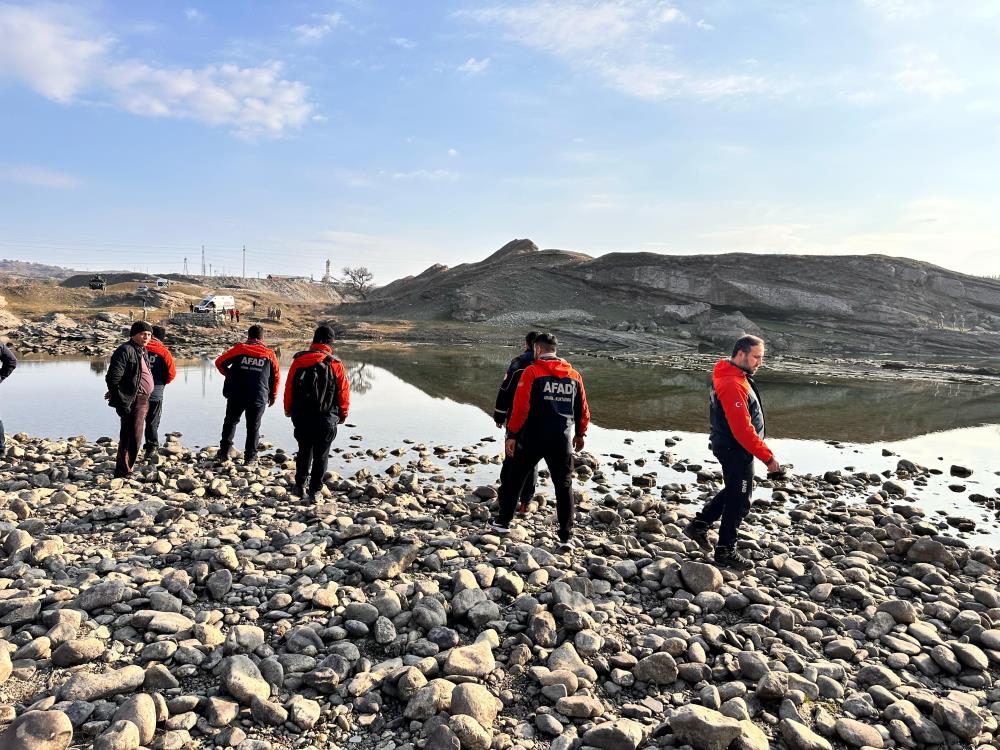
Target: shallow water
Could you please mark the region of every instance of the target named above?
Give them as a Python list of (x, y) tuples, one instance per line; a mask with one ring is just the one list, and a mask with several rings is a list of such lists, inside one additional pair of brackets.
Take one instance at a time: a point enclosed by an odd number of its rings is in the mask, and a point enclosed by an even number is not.
[[(768, 415), (769, 442), (782, 463), (791, 463), (800, 474), (840, 469), (875, 472), (895, 469), (898, 455), (944, 472), (915, 494), (923, 508), (976, 519), (980, 532), (969, 539), (1000, 542), (993, 513), (970, 502), (966, 494), (1000, 495), (1000, 392), (985, 386), (824, 379), (819, 382), (761, 371), (758, 377)], [(499, 453), (502, 434), (491, 421), (492, 401), (506, 362), (514, 352), (465, 348), (447, 351), (434, 347), (384, 348), (344, 348), (341, 353), (353, 384), (350, 419), (337, 438), (331, 469), (351, 475), (364, 464), (378, 471), (397, 461), (405, 464), (414, 454), (375, 461), (362, 456), (344, 457), (360, 450), (399, 447), (405, 438), (419, 443), (476, 446), (476, 453)], [(601, 455), (616, 454), (648, 462), (631, 473), (656, 473), (659, 482), (694, 483), (694, 476), (659, 462), (666, 437), (681, 439), (669, 451), (674, 458), (702, 464), (713, 463), (706, 437), (708, 375), (574, 356), (573, 361), (584, 377), (594, 419), (586, 449)], [(105, 360), (23, 361), (14, 375), (0, 386), (0, 406), (7, 431), (52, 437), (117, 435), (118, 418), (103, 400)], [(208, 359), (179, 363), (177, 379), (166, 390), (161, 431), (180, 431), (184, 445), (216, 446), (223, 417), (222, 378)], [(291, 426), (278, 405), (265, 413), (262, 439), (293, 451)], [(461, 468), (472, 482), (493, 482), (499, 468), (489, 464)], [(969, 479), (954, 480), (947, 473), (953, 462), (975, 470)], [(951, 492), (947, 485), (958, 482), (967, 487), (964, 493)], [(607, 474), (627, 483), (627, 474), (612, 474)], [(242, 446), (242, 427), (237, 434), (237, 447)], [(448, 472), (447, 458), (436, 461)], [(883, 447), (897, 455), (884, 458)]]

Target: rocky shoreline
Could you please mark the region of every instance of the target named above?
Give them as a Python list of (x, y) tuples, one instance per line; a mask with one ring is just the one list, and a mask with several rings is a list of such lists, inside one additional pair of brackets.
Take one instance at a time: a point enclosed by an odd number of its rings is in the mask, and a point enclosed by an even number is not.
[(257, 468), (212, 465), (211, 450), (189, 451), (172, 436), (155, 463), (141, 464), (133, 480), (112, 480), (113, 442), (41, 440), (18, 434), (0, 468), (5, 504), (0, 514), (0, 713), (2, 750), (181, 748), (360, 748), (364, 750), (449, 750), (698, 748), (995, 748), (1000, 694), (993, 681), (1000, 663), (1000, 566), (992, 548), (972, 547), (913, 504), (926, 470), (901, 460), (895, 476), (832, 473), (761, 483), (742, 543), (757, 566), (744, 576), (714, 567), (681, 533), (685, 520), (719, 484), (717, 471), (689, 465), (688, 481), (658, 485), (638, 467), (620, 475), (585, 453), (577, 464), (579, 550), (558, 553), (549, 495), (539, 495), (508, 539), (486, 533), (496, 488), (462, 484), (461, 467), (499, 460), (478, 450), (408, 443), (374, 452), (399, 458), (384, 474), (373, 475), (360, 455), (355, 475), (328, 477), (320, 502), (305, 504), (290, 496), (290, 455), (268, 450)]

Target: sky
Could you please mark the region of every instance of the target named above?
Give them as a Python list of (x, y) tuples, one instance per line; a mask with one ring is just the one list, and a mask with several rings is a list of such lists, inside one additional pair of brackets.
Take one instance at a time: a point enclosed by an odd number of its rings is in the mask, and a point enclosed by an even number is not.
[(128, 268), (158, 273), (200, 271), (202, 244), (213, 273), (241, 273), (245, 245), (247, 275), (296, 274), (322, 276), (328, 258), (336, 275), (343, 266), (366, 265), (380, 284), (440, 264), (478, 261), (513, 238), (531, 238), (541, 247), (585, 252), (881, 254), (912, 257), (971, 274), (1000, 275), (1000, 0), (716, 0), (667, 2), (662, 0), (306, 0), (203, 3), (167, 0), (140, 2), (11, 3), (0, 0), (0, 256), (91, 269)]

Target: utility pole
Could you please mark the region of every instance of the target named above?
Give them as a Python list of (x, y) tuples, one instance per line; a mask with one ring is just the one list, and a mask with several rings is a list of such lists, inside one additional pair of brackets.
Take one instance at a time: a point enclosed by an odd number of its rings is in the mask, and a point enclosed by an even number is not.
[(209, 264), (209, 276), (213, 275), (212, 274), (212, 264)]
[(183, 266), (183, 274), (187, 276), (189, 272), (188, 267), (188, 261), (187, 257), (184, 257)]
[(242, 250), (242, 276), (245, 280), (246, 276), (246, 248), (244, 243)]
[(206, 266), (205, 251), (205, 247), (203, 244), (201, 247), (201, 275), (204, 276), (206, 275)]

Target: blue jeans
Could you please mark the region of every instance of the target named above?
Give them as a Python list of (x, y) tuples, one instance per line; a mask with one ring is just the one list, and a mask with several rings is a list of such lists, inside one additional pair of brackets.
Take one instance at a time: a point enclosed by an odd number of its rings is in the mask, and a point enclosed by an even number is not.
[(749, 511), (754, 475), (754, 457), (743, 449), (721, 449), (713, 452), (720, 462), (725, 486), (695, 517), (695, 521), (708, 528), (721, 519), (718, 547), (731, 547), (735, 545), (739, 527)]

